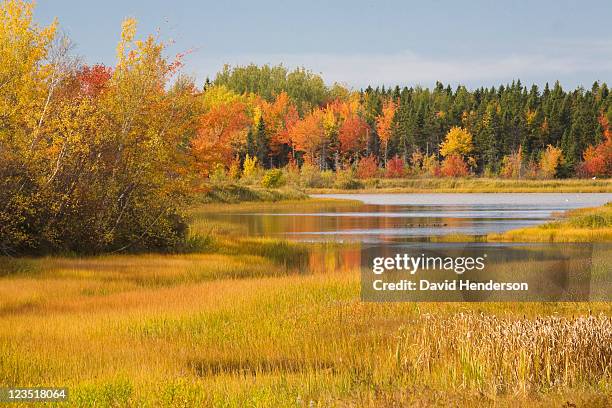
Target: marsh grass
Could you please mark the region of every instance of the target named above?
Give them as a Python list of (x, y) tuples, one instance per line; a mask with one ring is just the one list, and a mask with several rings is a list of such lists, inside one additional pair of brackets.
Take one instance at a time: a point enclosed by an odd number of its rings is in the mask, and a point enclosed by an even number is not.
[(422, 316), (421, 330), (405, 329), (398, 343), (398, 363), (401, 368), (420, 378), (432, 373), (458, 388), (472, 388), (491, 396), (507, 393), (514, 394), (526, 394), (534, 390), (538, 391), (589, 384), (599, 384), (602, 380), (609, 381), (612, 376), (612, 318), (606, 315), (571, 317), (547, 316), (533, 319), (517, 318), (501, 318), (494, 315), (467, 313), (460, 313), (446, 318), (429, 314)]
[[(383, 193), (465, 193), (528, 192), (612, 192), (612, 180), (608, 179), (595, 180), (587, 179), (539, 180), (523, 180), (488, 178), (475, 178), (434, 178), (380, 179), (375, 182), (370, 181), (365, 184), (370, 188), (351, 190), (350, 193), (366, 193), (370, 192)], [(340, 193), (347, 190), (335, 189), (308, 189), (307, 192), (320, 194), (327, 193)]]
[(562, 215), (560, 220), (548, 222), (537, 226), (513, 230), (497, 234), (489, 234), (485, 239), (489, 241), (514, 241), (537, 242), (612, 242), (612, 202), (601, 207), (576, 209), (569, 211)]
[[(437, 401), (503, 405), (515, 402), (560, 401), (599, 398), (610, 391), (610, 310), (606, 303), (566, 304), (515, 304), (511, 308), (503, 304), (375, 304), (359, 302), (359, 273), (332, 273), (309, 275), (285, 275), (182, 283), (169, 286), (139, 286), (127, 279), (126, 269), (122, 280), (96, 280), (96, 275), (54, 274), (48, 270), (43, 278), (5, 277), (0, 284), (4, 308), (0, 316), (0, 326), (12, 329), (0, 331), (0, 382), (4, 384), (59, 384), (71, 387), (71, 406), (311, 406), (370, 406), (415, 404), (430, 405)], [(98, 292), (84, 293), (96, 287)]]
[[(333, 243), (321, 243), (314, 247), (266, 238), (245, 238), (239, 229), (207, 221), (203, 209), (194, 220), (201, 223), (199, 233), (213, 231), (203, 253), (99, 256), (87, 258), (0, 259), (0, 384), (19, 386), (49, 385), (70, 387), (70, 400), (65, 406), (134, 407), (180, 407), (203, 406), (235, 407), (422, 406), (559, 406), (567, 403), (588, 406), (609, 406), (611, 399), (611, 311), (608, 303), (369, 303), (360, 301), (359, 262), (340, 268)], [(304, 258), (316, 257), (321, 266), (302, 274)]]
[(217, 203), (263, 202), (275, 202), (283, 200), (299, 200), (306, 199), (307, 195), (299, 190), (288, 188), (273, 189), (263, 188), (258, 188), (237, 184), (228, 184), (221, 186), (216, 185), (210, 186), (209, 190), (195, 199), (198, 204)]

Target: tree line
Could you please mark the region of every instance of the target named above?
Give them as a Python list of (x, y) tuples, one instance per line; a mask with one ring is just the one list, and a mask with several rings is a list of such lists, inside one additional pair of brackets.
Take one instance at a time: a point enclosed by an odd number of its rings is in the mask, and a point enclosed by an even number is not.
[[(235, 147), (223, 162), (228, 163), (233, 159), (243, 160), (246, 155), (257, 157), (261, 165), (267, 167), (281, 167), (296, 161), (298, 165), (305, 162), (314, 163), (322, 169), (336, 170), (350, 166), (358, 167), (361, 160), (373, 161), (380, 169), (386, 169), (390, 162), (414, 170), (421, 167), (424, 160), (435, 168), (435, 160), (442, 167), (446, 156), (453, 156), (456, 165), (475, 175), (529, 177), (609, 177), (612, 173), (612, 148), (610, 124), (612, 117), (612, 96), (606, 83), (595, 82), (590, 89), (564, 90), (560, 84), (527, 87), (519, 80), (497, 87), (468, 90), (464, 85), (453, 88), (438, 82), (433, 89), (418, 87), (373, 88), (351, 91), (337, 84), (321, 92), (319, 76), (299, 70), (305, 81), (299, 89), (289, 85), (288, 77), (294, 74), (281, 66), (275, 67), (250, 65), (243, 67), (226, 67), (212, 82), (207, 81), (207, 92), (226, 95), (211, 103), (210, 110), (204, 115), (220, 115), (219, 110), (240, 110), (249, 120), (220, 127), (226, 132), (219, 140), (232, 141)], [(469, 147), (456, 152), (441, 148), (453, 129), (459, 129), (470, 136)], [(555, 156), (554, 171), (538, 171), (538, 166)], [(211, 129), (220, 130), (219, 124), (210, 117), (201, 130), (204, 134)], [(444, 174), (433, 170), (430, 175)]]

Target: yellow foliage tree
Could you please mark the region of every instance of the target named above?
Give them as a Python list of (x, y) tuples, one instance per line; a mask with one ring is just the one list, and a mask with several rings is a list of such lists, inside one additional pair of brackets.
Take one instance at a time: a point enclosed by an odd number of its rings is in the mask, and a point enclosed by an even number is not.
[(554, 178), (556, 175), (558, 167), (563, 163), (563, 153), (561, 148), (555, 147), (549, 144), (546, 149), (542, 154), (540, 159), (539, 168), (539, 173), (540, 177), (548, 179), (549, 178)]
[(243, 169), (242, 176), (245, 178), (250, 178), (254, 176), (257, 171), (258, 165), (257, 161), (257, 157), (251, 157), (247, 154), (244, 161), (243, 165)]
[(440, 146), (440, 154), (444, 157), (456, 154), (464, 157), (470, 154), (473, 150), (472, 134), (464, 128), (458, 127), (452, 127), (448, 132), (443, 143)]
[(168, 82), (180, 64), (163, 58), (164, 45), (150, 36), (143, 40), (135, 40), (136, 21), (131, 19), (124, 21), (115, 69), (93, 69), (78, 66), (68, 52), (67, 41), (55, 39), (55, 23), (44, 29), (32, 22), (32, 3), (12, 0), (0, 2), (0, 170), (0, 253), (11, 254), (63, 251), (86, 252), (109, 252), (130, 249), (168, 249), (185, 241), (186, 225), (176, 210), (188, 181), (189, 158), (183, 147), (185, 135), (192, 134), (195, 96), (193, 83), (180, 79), (170, 88)]
[(388, 153), (388, 145), (392, 135), (393, 131), (392, 126), (395, 115), (397, 108), (397, 103), (393, 100), (389, 100), (384, 103), (381, 115), (376, 118), (376, 128), (384, 151), (383, 156), (384, 162), (385, 168), (386, 166)]

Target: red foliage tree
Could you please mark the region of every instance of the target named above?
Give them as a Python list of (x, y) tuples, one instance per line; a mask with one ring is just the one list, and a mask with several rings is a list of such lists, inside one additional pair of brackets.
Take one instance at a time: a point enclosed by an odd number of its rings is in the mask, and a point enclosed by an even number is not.
[(595, 176), (606, 177), (612, 176), (612, 129), (606, 116), (602, 113), (598, 119), (603, 131), (604, 141), (596, 146), (589, 146), (585, 151), (583, 155), (583, 161), (579, 166), (577, 170), (578, 175), (582, 176), (591, 177)]
[(612, 143), (609, 139), (596, 146), (589, 146), (585, 151), (583, 155), (584, 160), (580, 165), (577, 172), (580, 176), (591, 177), (595, 176), (606, 177), (612, 176)]
[(375, 156), (370, 155), (359, 160), (357, 167), (357, 178), (363, 179), (372, 178), (376, 176), (378, 171), (378, 167), (377, 160)]
[(391, 159), (387, 161), (386, 170), (386, 177), (393, 178), (402, 178), (405, 174), (405, 165), (404, 161), (397, 155)]
[(76, 77), (79, 83), (80, 89), (80, 93), (85, 96), (92, 97), (96, 97), (102, 92), (112, 75), (112, 69), (100, 64), (90, 66), (84, 66), (77, 72)]
[(458, 154), (451, 154), (445, 158), (442, 164), (441, 170), (441, 174), (446, 177), (460, 177), (467, 176), (469, 173), (467, 164), (462, 157)]

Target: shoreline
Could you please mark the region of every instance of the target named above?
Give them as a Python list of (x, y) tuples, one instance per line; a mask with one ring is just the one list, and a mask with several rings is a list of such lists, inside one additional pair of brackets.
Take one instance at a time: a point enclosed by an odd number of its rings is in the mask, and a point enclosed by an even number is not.
[(539, 192), (576, 193), (612, 193), (612, 179), (565, 179), (535, 180), (487, 178), (406, 178), (402, 179), (372, 179), (363, 181), (363, 187), (354, 189), (344, 189), (329, 187), (313, 187), (304, 189), (305, 194), (347, 194), (351, 193), (368, 194), (413, 193), (534, 193)]

